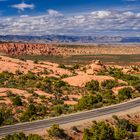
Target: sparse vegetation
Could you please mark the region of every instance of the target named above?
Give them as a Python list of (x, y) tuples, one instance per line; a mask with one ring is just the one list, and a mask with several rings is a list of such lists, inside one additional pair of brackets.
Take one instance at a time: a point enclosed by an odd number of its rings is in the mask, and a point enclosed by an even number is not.
[[(97, 77), (98, 80), (93, 80), (94, 78), (88, 81), (81, 86), (75, 86), (65, 81), (65, 79), (78, 76), (82, 73), (85, 77), (89, 75), (82, 70), (87, 67), (77, 64), (71, 65), (67, 65), (60, 62), (60, 65), (49, 63), (44, 62), (40, 62), (37, 58), (35, 61), (30, 63), (36, 66), (27, 71), (24, 71), (18, 68), (15, 72), (4, 71), (0, 73), (0, 86), (3, 90), (2, 96), (0, 98), (0, 105), (9, 106), (6, 108), (11, 110), (10, 116), (13, 119), (8, 122), (2, 122), (1, 125), (9, 124), (13, 124), (19, 122), (33, 121), (34, 120), (57, 116), (62, 114), (66, 114), (84, 110), (88, 110), (122, 102), (126, 100), (140, 96), (139, 91), (139, 86), (140, 80), (139, 76), (135, 75), (131, 75), (123, 73), (122, 69), (120, 69), (113, 67), (108, 67), (103, 70), (99, 72), (95, 71), (95, 74), (101, 75), (101, 79), (105, 75), (107, 78), (111, 76), (113, 80), (108, 79), (108, 80), (98, 79), (98, 76)], [(120, 86), (124, 86), (125, 87), (114, 94), (113, 88), (116, 88)], [(25, 64), (20, 66), (23, 68), (29, 62), (21, 62), (21, 60), (19, 64), (23, 63)], [(138, 71), (138, 68), (133, 67), (134, 70)], [(58, 70), (53, 70), (54, 66)], [(49, 68), (45, 68), (46, 65)], [(131, 89), (127, 87), (133, 87)], [(80, 77), (78, 80), (81, 81)], [(91, 74), (90, 76), (95, 76)], [(4, 117), (4, 113), (2, 116)], [(38, 69), (35, 68), (38, 67)]]
[(133, 92), (132, 88), (124, 88), (120, 90), (119, 89), (118, 96), (119, 100), (122, 100), (120, 101), (131, 98), (133, 93)]
[(113, 87), (117, 87), (119, 85), (117, 81), (113, 80), (107, 80), (103, 82), (102, 81), (101, 85), (103, 89), (112, 89)]
[(98, 140), (115, 140), (130, 139), (134, 139), (135, 135), (135, 133), (137, 130), (139, 125), (133, 124), (129, 121), (125, 119), (120, 119), (117, 117), (115, 117), (115, 123), (113, 127), (111, 124), (110, 124), (104, 121), (98, 122), (94, 122), (92, 126), (89, 129), (85, 129), (83, 137), (84, 140), (93, 140), (91, 139)]
[(15, 132), (15, 134), (6, 136), (7, 137), (0, 139), (3, 140), (42, 140), (44, 139), (40, 136), (36, 134), (30, 134), (27, 136), (23, 133), (16, 134)]

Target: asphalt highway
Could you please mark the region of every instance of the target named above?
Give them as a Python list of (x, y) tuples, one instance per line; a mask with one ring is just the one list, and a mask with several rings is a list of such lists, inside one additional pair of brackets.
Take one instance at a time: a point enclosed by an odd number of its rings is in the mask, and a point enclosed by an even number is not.
[(53, 124), (61, 124), (59, 125), (65, 124), (72, 123), (85, 120), (92, 119), (94, 120), (95, 117), (98, 117), (106, 115), (110, 115), (118, 113), (123, 111), (124, 112), (129, 110), (140, 106), (140, 98), (130, 101), (126, 102), (126, 103), (114, 105), (111, 106), (98, 109), (96, 109), (88, 111), (81, 112), (68, 115), (63, 115), (59, 117), (56, 117), (42, 120), (30, 122), (24, 123), (18, 123), (20, 124), (6, 126), (0, 127), (0, 136), (4, 136), (10, 134), (12, 134), (16, 132), (25, 132), (32, 131), (40, 129), (48, 128), (49, 127)]

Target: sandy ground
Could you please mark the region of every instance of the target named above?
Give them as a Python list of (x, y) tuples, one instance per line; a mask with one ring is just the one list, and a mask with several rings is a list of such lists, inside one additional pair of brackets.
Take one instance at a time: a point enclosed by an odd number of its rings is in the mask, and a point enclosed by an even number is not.
[(67, 78), (66, 78), (62, 80), (68, 83), (73, 86), (84, 87), (86, 83), (91, 81), (92, 80), (96, 80), (100, 83), (106, 80), (114, 80), (114, 78), (110, 76), (100, 76), (92, 75), (82, 74), (84, 75), (79, 75)]
[(68, 75), (72, 75), (73, 74), (69, 71), (64, 69), (58, 68), (58, 64), (47, 62), (40, 62), (39, 64), (35, 64), (33, 61), (27, 60), (26, 62), (16, 59), (11, 58), (4, 56), (0, 56), (1, 60), (0, 58), (0, 72), (7, 71), (13, 73), (15, 73), (17, 70), (21, 72), (26, 73), (29, 71), (33, 72), (34, 73), (42, 72), (46, 70), (51, 74), (58, 75), (64, 75), (64, 74)]

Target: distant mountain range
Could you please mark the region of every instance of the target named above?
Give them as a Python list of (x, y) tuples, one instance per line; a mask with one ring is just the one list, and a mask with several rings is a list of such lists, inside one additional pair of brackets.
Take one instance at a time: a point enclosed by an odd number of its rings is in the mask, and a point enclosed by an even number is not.
[(5, 35), (7, 36), (0, 35), (0, 41), (3, 42), (21, 42), (38, 43), (48, 43), (52, 42), (61, 43), (140, 43), (140, 37), (129, 37), (113, 36), (99, 36), (101, 37), (97, 36), (73, 36), (57, 35), (53, 35), (37, 36), (28, 36), (12, 35)]

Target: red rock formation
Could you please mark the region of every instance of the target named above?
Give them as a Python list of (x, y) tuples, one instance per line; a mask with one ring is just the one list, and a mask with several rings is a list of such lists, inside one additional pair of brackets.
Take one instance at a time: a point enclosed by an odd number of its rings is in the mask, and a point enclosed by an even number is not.
[(46, 54), (55, 55), (61, 55), (61, 53), (60, 48), (57, 48), (57, 45), (47, 44), (31, 44), (25, 43), (27, 44), (23, 43), (4, 43), (0, 44), (0, 52), (1, 52), (11, 55), (43, 55), (41, 54), (48, 55)]
[(121, 44), (115, 45), (108, 45), (110, 44), (99, 45), (97, 44), (89, 46), (87, 45), (79, 46), (73, 45), (74, 46), (69, 45), (49, 44), (43, 44), (19, 43), (0, 43), (0, 52), (2, 52), (11, 55), (75, 55), (92, 54), (129, 54), (140, 54), (140, 45), (129, 45), (125, 44), (119, 45)]

